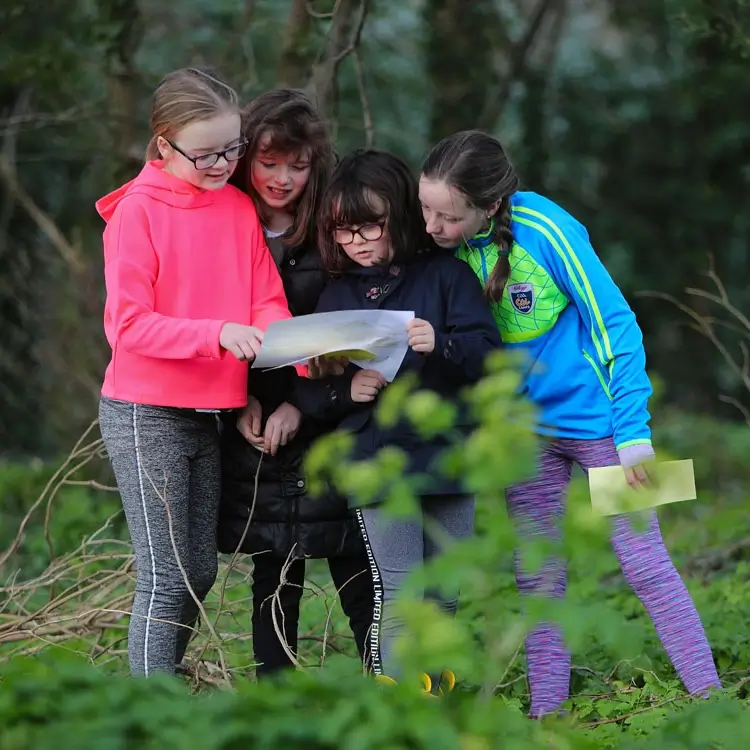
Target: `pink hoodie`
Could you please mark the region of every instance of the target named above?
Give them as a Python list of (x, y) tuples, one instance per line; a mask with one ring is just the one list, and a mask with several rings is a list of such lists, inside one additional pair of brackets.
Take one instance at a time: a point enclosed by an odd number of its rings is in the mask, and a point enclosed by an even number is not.
[(246, 405), (248, 366), (219, 346), (220, 331), (226, 321), (252, 325), (264, 330), (273, 321), (290, 317), (279, 273), (267, 248), (252, 199), (231, 185), (216, 191), (202, 191), (162, 170), (160, 161), (149, 162), (135, 179), (96, 202), (96, 208), (107, 224), (104, 233), (106, 300), (103, 326), (113, 354), (102, 386), (104, 397), (150, 405), (189, 408), (232, 408)]

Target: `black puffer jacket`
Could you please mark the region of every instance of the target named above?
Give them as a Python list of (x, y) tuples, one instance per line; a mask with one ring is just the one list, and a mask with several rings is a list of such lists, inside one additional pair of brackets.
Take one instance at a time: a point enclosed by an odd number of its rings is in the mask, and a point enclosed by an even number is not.
[[(337, 424), (305, 418), (297, 435), (289, 444), (280, 448), (275, 456), (265, 455), (244, 440), (236, 428), (236, 414), (223, 414), (222, 451), (222, 493), (218, 539), (220, 552), (233, 553), (242, 538), (252, 506), (253, 520), (248, 529), (240, 551), (248, 553), (268, 552), (285, 558), (294, 550), (294, 557), (322, 558), (363, 552), (363, 545), (357, 521), (344, 498), (332, 495), (313, 497), (308, 494), (302, 467), (304, 455), (317, 437), (335, 428)], [(279, 268), (290, 310), (294, 316), (313, 313), (327, 280), (316, 248), (287, 248), (280, 238), (268, 238), (268, 244)], [(249, 389), (261, 404), (264, 428), (266, 418), (290, 395), (297, 374), (292, 368), (265, 372), (251, 370)], [(256, 472), (258, 476), (257, 496), (255, 492)]]

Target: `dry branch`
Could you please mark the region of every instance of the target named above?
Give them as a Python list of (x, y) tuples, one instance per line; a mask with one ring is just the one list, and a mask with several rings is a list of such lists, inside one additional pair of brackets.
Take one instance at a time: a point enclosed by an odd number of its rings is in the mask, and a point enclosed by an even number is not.
[[(123, 672), (126, 668), (127, 651), (123, 647), (134, 586), (134, 561), (126, 540), (103, 537), (112, 519), (108, 519), (73, 551), (50, 560), (47, 569), (33, 579), (19, 582), (15, 573), (0, 590), (0, 662), (20, 656), (33, 656), (50, 647), (67, 649), (81, 655), (101, 668), (116, 666)], [(238, 624), (248, 620), (252, 600), (249, 594), (248, 579), (252, 569), (248, 559), (235, 553), (227, 564), (221, 564), (219, 592), (201, 605), (206, 632), (198, 632), (188, 652), (186, 670), (196, 690), (206, 687), (230, 689), (236, 677), (244, 675), (255, 666), (252, 662), (242, 664), (232, 648), (247, 648), (253, 634), (240, 627), (234, 632), (223, 631), (219, 626), (222, 616)], [(329, 650), (339, 653), (351, 651), (352, 635), (332, 630), (332, 612), (340, 593), (332, 584), (321, 586), (306, 582), (304, 602), (319, 597), (325, 602), (325, 617), (309, 631), (300, 633), (299, 643), (316, 645), (315, 662), (322, 665)], [(60, 487), (69, 482), (67, 468), (90, 453), (101, 454), (99, 441), (90, 442), (89, 430), (83, 435), (34, 505), (36, 509), (49, 499), (51, 519)], [(500, 681), (490, 686), (489, 695), (526, 679), (525, 673), (505, 681), (519, 653), (524, 626), (520, 622), (503, 635), (501, 647), (512, 656)], [(647, 706), (588, 724), (592, 726), (626, 721), (634, 716), (679, 700), (691, 700), (683, 697), (657, 702), (652, 700)], [(279, 592), (292, 559), (290, 555), (272, 602), (274, 627), (283, 644), (283, 623), (280, 619)], [(288, 656), (299, 666), (309, 665), (312, 659), (304, 654), (296, 654), (285, 644)], [(239, 586), (248, 591), (248, 595), (225, 597), (226, 592)], [(618, 666), (608, 675), (595, 675), (609, 688)], [(634, 692), (629, 687), (606, 694), (611, 699)], [(7, 564), (17, 547), (16, 542), (1, 558)], [(744, 672), (734, 686), (741, 687), (749, 680)], [(53, 586), (60, 591), (50, 598), (45, 595)], [(725, 675), (725, 684), (730, 685), (729, 675)]]
[(354, 63), (361, 106), (362, 110), (364, 131), (365, 135), (365, 146), (369, 148), (373, 145), (375, 136), (372, 113), (367, 93), (364, 76), (364, 70), (359, 52), (356, 48), (352, 54)]
[[(31, 580), (21, 580), (20, 571), (13, 571), (0, 589), (0, 662), (21, 655), (33, 655), (50, 646), (69, 649), (100, 665), (117, 660), (125, 671), (126, 650), (122, 648), (135, 585), (135, 563), (129, 541), (104, 536), (116, 516), (112, 516), (83, 540), (75, 550), (55, 557), (51, 542), (48, 547), (50, 555), (47, 568)], [(221, 617), (227, 617), (236, 624), (247, 621), (252, 601), (249, 591), (250, 563), (236, 551), (229, 561), (220, 565), (220, 584), (206, 602), (197, 602), (206, 632), (197, 632), (186, 658), (191, 665), (188, 671), (197, 688), (204, 684), (229, 688), (235, 675), (253, 667), (228, 666), (229, 648), (247, 643), (252, 638), (251, 632), (223, 632), (220, 628)], [(70, 484), (88, 484), (110, 490), (114, 488), (71, 477), (93, 458), (102, 458), (102, 440), (91, 440), (94, 421), (79, 440), (22, 520), (15, 538), (0, 558), (0, 569), (9, 567), (22, 544), (26, 530), (33, 522), (35, 513), (46, 505), (44, 533), (49, 537), (59, 490)], [(323, 622), (311, 632), (300, 634), (300, 642), (323, 643), (323, 655), (314, 657), (321, 664), (327, 650), (345, 651), (352, 638), (330, 629), (331, 607), (327, 605)], [(328, 602), (332, 583), (324, 587), (306, 586), (306, 600), (319, 597)], [(286, 643), (286, 651), (295, 664), (306, 667), (311, 659), (303, 654), (294, 655)], [(227, 592), (239, 586), (248, 589), (248, 595), (226, 599)], [(286, 583), (283, 574), (274, 597), (274, 610), (280, 609), (280, 590)], [(275, 627), (283, 643), (283, 625), (274, 611)], [(177, 554), (171, 528), (171, 515), (167, 506), (173, 550)], [(165, 503), (163, 488), (154, 488)], [(254, 511), (254, 502), (248, 520), (248, 527)]]
[(332, 106), (338, 73), (342, 61), (359, 46), (362, 32), (369, 8), (369, 0), (337, 0), (333, 11), (327, 36), (319, 55), (312, 67), (312, 72), (306, 88), (316, 97), (320, 111), (327, 115)]
[(0, 175), (11, 197), (16, 200), (47, 238), (55, 249), (71, 269), (76, 273), (80, 273), (84, 270), (85, 266), (79, 253), (68, 241), (48, 214), (41, 209), (19, 181), (15, 168), (4, 155), (0, 153)]
[(478, 119), (478, 125), (480, 129), (491, 130), (507, 104), (511, 93), (513, 84), (519, 79), (537, 40), (546, 18), (551, 11), (556, 10), (559, 15), (564, 13), (565, 9), (560, 0), (539, 0), (521, 37), (510, 45), (509, 58), (507, 70), (493, 92), (485, 98), (485, 106)]
[(308, 0), (292, 0), (291, 6), (282, 35), (281, 49), (277, 69), (277, 78), (280, 86), (291, 86), (296, 87), (303, 86), (308, 77), (311, 61), (309, 51), (313, 16), (310, 10)]
[[(691, 287), (685, 288), (685, 293), (690, 297), (706, 300), (716, 305), (726, 318), (718, 318), (697, 312), (694, 308), (673, 296), (662, 292), (648, 291), (639, 292), (636, 296), (667, 301), (679, 310), (691, 321), (689, 326), (710, 341), (721, 356), (724, 362), (745, 390), (750, 394), (750, 350), (745, 340), (750, 338), (750, 319), (732, 303), (724, 285), (716, 271), (713, 257), (709, 255), (709, 269), (704, 274), (713, 286), (714, 290)], [(720, 393), (719, 400), (734, 406), (742, 415), (750, 426), (750, 409), (733, 397)], [(720, 336), (720, 329), (732, 330), (740, 337), (737, 343), (738, 353), (733, 353), (728, 345)]]

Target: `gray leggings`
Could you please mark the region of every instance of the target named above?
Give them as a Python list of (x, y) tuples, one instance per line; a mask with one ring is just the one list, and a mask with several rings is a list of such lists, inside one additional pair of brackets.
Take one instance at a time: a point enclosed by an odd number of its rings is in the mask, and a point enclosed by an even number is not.
[[(393, 652), (394, 643), (402, 633), (404, 625), (402, 618), (392, 611), (390, 606), (402, 591), (407, 576), (426, 561), (441, 552), (438, 541), (431, 538), (424, 526), (439, 528), (439, 536), (453, 540), (467, 539), (472, 535), (474, 519), (474, 497), (462, 494), (424, 496), (420, 498), (421, 518), (394, 518), (386, 516), (380, 507), (366, 507), (357, 511), (366, 547), (373, 579), (375, 600), (373, 624), (370, 635), (371, 662), (372, 672), (398, 678), (398, 671)], [(423, 592), (423, 596), (439, 602), (442, 609), (452, 615), (457, 611), (458, 591), (450, 597), (441, 596), (434, 592)]]
[(188, 588), (186, 577), (195, 595), (201, 602), (213, 586), (217, 573), (217, 550), (216, 533), (220, 487), (220, 461), (216, 418), (214, 414), (197, 412), (193, 410), (147, 406), (102, 398), (99, 409), (100, 429), (116, 479), (135, 552), (137, 579), (129, 630), (128, 649), (131, 674), (147, 676), (156, 671), (172, 673), (182, 660), (198, 615), (198, 607)]

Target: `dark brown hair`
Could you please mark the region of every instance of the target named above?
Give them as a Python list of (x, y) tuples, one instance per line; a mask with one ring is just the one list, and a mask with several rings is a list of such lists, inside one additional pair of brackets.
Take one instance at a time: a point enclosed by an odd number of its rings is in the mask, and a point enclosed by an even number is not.
[[(407, 264), (416, 254), (430, 246), (423, 219), (418, 194), (418, 184), (411, 170), (403, 160), (388, 152), (375, 149), (359, 149), (341, 160), (335, 169), (323, 199), (319, 224), (318, 241), (324, 267), (332, 274), (339, 274), (354, 264), (334, 238), (335, 228), (342, 226), (353, 226), (384, 221), (394, 253), (393, 264)], [(385, 216), (371, 204), (372, 195), (379, 197), (386, 206)]]
[(213, 72), (195, 68), (184, 68), (172, 72), (163, 78), (154, 94), (150, 122), (153, 134), (146, 151), (146, 161), (162, 159), (157, 145), (158, 137), (171, 138), (181, 129), (194, 122), (206, 120), (226, 112), (239, 112), (239, 105), (237, 93)]
[(420, 171), (429, 180), (441, 180), (464, 195), (469, 205), (487, 213), (494, 223), (493, 239), (500, 249), (500, 256), (485, 287), (485, 294), (490, 301), (500, 302), (510, 271), (509, 254), (514, 240), (511, 228), (511, 211), (510, 198), (520, 187), (519, 177), (499, 141), (485, 132), (474, 129), (457, 133), (443, 139), (430, 151)]
[(284, 236), (284, 242), (293, 247), (305, 244), (313, 244), (316, 240), (316, 221), (322, 196), (331, 174), (335, 160), (333, 148), (326, 124), (311, 100), (304, 92), (294, 89), (281, 88), (266, 92), (253, 100), (243, 109), (243, 132), (248, 141), (248, 149), (233, 177), (232, 183), (251, 195), (262, 217), (264, 204), (253, 188), (251, 176), (253, 159), (257, 157), (261, 139), (268, 134), (271, 140), (263, 150), (270, 153), (296, 154), (306, 149), (310, 151), (310, 170), (309, 179), (295, 207), (292, 231)]

